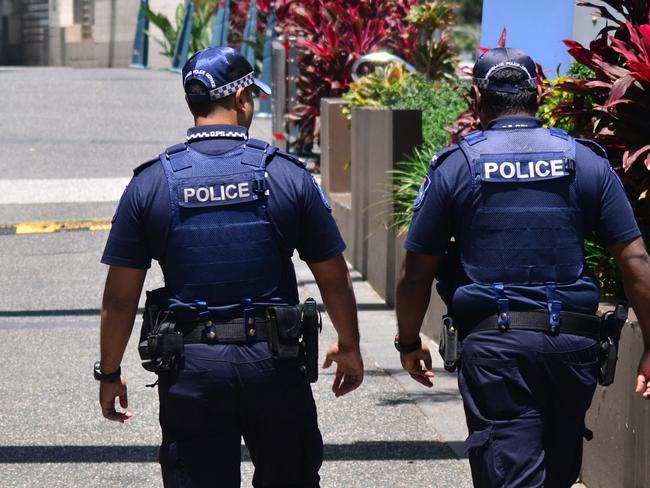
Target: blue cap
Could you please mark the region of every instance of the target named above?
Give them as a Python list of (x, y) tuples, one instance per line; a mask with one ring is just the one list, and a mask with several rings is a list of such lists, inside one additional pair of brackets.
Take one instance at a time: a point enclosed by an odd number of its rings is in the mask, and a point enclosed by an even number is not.
[[(182, 71), (184, 87), (189, 100), (198, 102), (205, 101), (212, 101), (224, 98), (234, 93), (240, 88), (244, 88), (254, 84), (267, 95), (272, 94), (269, 86), (254, 77), (254, 69), (246, 59), (239, 52), (228, 46), (214, 46), (198, 51), (186, 63)], [(198, 80), (206, 87), (208, 94), (187, 93), (187, 83), (192, 80)]]
[[(519, 49), (509, 48), (495, 48), (484, 53), (480, 56), (473, 69), (473, 77), (479, 89), (486, 91), (494, 91), (512, 93), (517, 93), (523, 90), (535, 90), (537, 86), (537, 67), (534, 61), (523, 51)], [(525, 75), (526, 79), (520, 82), (513, 84), (509, 83), (495, 82), (490, 80), (491, 76), (504, 69), (515, 69)]]

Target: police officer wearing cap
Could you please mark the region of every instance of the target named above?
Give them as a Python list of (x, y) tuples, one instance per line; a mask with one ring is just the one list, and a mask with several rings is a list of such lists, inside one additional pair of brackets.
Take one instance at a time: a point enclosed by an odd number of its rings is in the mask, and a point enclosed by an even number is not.
[[(439, 278), (438, 291), (443, 292), (454, 281), (450, 293), (442, 293), (463, 340), (458, 379), (469, 432), (466, 446), (476, 487), (571, 487), (580, 472), (585, 415), (597, 384), (598, 319), (599, 283), (585, 266), (583, 243), (585, 236), (594, 231), (616, 260), (624, 276), (628, 296), (643, 330), (647, 349), (640, 362), (637, 393), (650, 394), (650, 260), (621, 183), (610, 166), (603, 149), (592, 141), (575, 139), (562, 130), (545, 129), (535, 117), (538, 107), (535, 62), (518, 49), (500, 48), (486, 52), (473, 67), (474, 90), (483, 130), (470, 133), (457, 145), (446, 148), (433, 158), (418, 196), (405, 247), (407, 252), (397, 290), (398, 335), (395, 344), (400, 351), (402, 365), (416, 381), (432, 387), (431, 355), (418, 335), (429, 300), (434, 277)], [(440, 276), (451, 263), (451, 271)]]
[(327, 351), (324, 367), (338, 363), (333, 388), (336, 397), (358, 388), (363, 378), (355, 300), (347, 267), (341, 253), (345, 247), (330, 212), (329, 203), (299, 159), (259, 140), (248, 139), (247, 130), (253, 118), (253, 91), (256, 87), (270, 95), (270, 88), (254, 78), (253, 68), (238, 52), (228, 47), (212, 47), (196, 53), (183, 68), (183, 85), (196, 125), (188, 130), (186, 142), (169, 148), (158, 157), (138, 167), (119, 204), (102, 259), (109, 267), (102, 304), (101, 355), (94, 375), (101, 381), (99, 399), (104, 418), (121, 422), (129, 421), (126, 381), (119, 368), (132, 328), (145, 275), (153, 258), (159, 262), (165, 276), (164, 306), (178, 322), (195, 328), (184, 332), (184, 353), (177, 369), (159, 374), (160, 422), (163, 435), (159, 455), (165, 487), (240, 487), (241, 436), (249, 449), (254, 468), (253, 487), (318, 487), (323, 448), (310, 386), (295, 362), (276, 361), (269, 350), (265, 317), (266, 307), (298, 304), (297, 282), (291, 258), (295, 249), (312, 270), (339, 338)]

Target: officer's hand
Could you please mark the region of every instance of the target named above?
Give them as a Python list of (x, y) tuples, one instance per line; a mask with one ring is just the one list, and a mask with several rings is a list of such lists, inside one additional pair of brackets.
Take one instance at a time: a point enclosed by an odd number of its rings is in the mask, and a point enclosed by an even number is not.
[(125, 409), (128, 407), (127, 390), (126, 382), (124, 376), (121, 376), (119, 383), (100, 382), (99, 401), (102, 411), (103, 416), (107, 419), (113, 421), (117, 421), (122, 423), (130, 419), (133, 415), (131, 411), (117, 412), (115, 408), (115, 401), (118, 396), (119, 398), (120, 406)]
[(650, 399), (650, 350), (646, 350), (641, 359), (639, 363), (636, 389), (636, 393), (642, 394), (644, 399)]
[(403, 367), (413, 379), (427, 387), (432, 387), (433, 385), (431, 379), (436, 375), (431, 371), (432, 367), (432, 360), (430, 352), (426, 344), (422, 342), (421, 348), (411, 353), (401, 353), (400, 356), (401, 363)]
[(360, 351), (358, 347), (350, 348), (339, 347), (338, 341), (330, 346), (326, 353), (326, 356), (322, 368), (329, 368), (333, 362), (337, 362), (337, 367), (332, 390), (337, 398), (352, 391), (360, 386), (363, 380), (364, 371), (363, 368), (363, 362)]

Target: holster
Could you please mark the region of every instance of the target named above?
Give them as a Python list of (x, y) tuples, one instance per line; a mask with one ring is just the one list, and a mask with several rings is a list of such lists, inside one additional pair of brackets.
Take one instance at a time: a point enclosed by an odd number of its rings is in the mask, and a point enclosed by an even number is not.
[(443, 316), (443, 321), (439, 343), (439, 352), (444, 362), (444, 369), (449, 372), (454, 372), (457, 368), (460, 361), (462, 345), (459, 335), (458, 329), (450, 315)]
[(146, 292), (147, 296), (138, 346), (138, 350), (144, 369), (156, 373), (170, 371), (176, 368), (182, 359), (184, 350), (182, 334), (176, 331), (172, 313), (166, 310), (167, 291), (163, 288)]
[(268, 344), (274, 359), (279, 360), (297, 360), (300, 367), (309, 382), (316, 382), (318, 377), (318, 335), (322, 327), (320, 315), (315, 300), (309, 297), (303, 305), (270, 307), (266, 310), (270, 321), (269, 337)]
[(618, 357), (618, 350), (622, 329), (628, 317), (628, 308), (626, 304), (619, 303), (613, 311), (607, 312), (601, 316), (601, 331), (599, 357), (599, 383), (603, 386), (610, 386), (614, 381)]

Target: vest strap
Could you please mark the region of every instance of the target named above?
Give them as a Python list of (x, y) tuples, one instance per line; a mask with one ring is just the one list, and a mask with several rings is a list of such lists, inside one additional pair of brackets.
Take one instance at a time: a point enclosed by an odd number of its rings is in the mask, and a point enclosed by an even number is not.
[(483, 132), (484, 131), (476, 130), (478, 131), (473, 131), (465, 135), (463, 138), (470, 146), (472, 146), (478, 143), (486, 140), (487, 138)]
[(500, 330), (504, 331), (508, 329), (510, 325), (510, 318), (509, 301), (506, 296), (504, 287), (503, 283), (493, 283), (493, 289), (495, 293), (497, 304), (497, 325)]
[(242, 164), (255, 167), (256, 168), (265, 169), (267, 161), (278, 151), (278, 148), (258, 139), (248, 139), (245, 144), (245, 149), (242, 158)]
[(547, 308), (549, 316), (549, 328), (551, 333), (557, 333), (559, 330), (561, 322), (561, 312), (562, 302), (557, 299), (556, 288), (556, 283), (547, 283), (546, 286), (547, 304)]
[(170, 147), (165, 150), (165, 155), (166, 159), (170, 162), (171, 169), (175, 172), (180, 171), (184, 169), (190, 168), (192, 165), (187, 157), (187, 146), (184, 142)]

